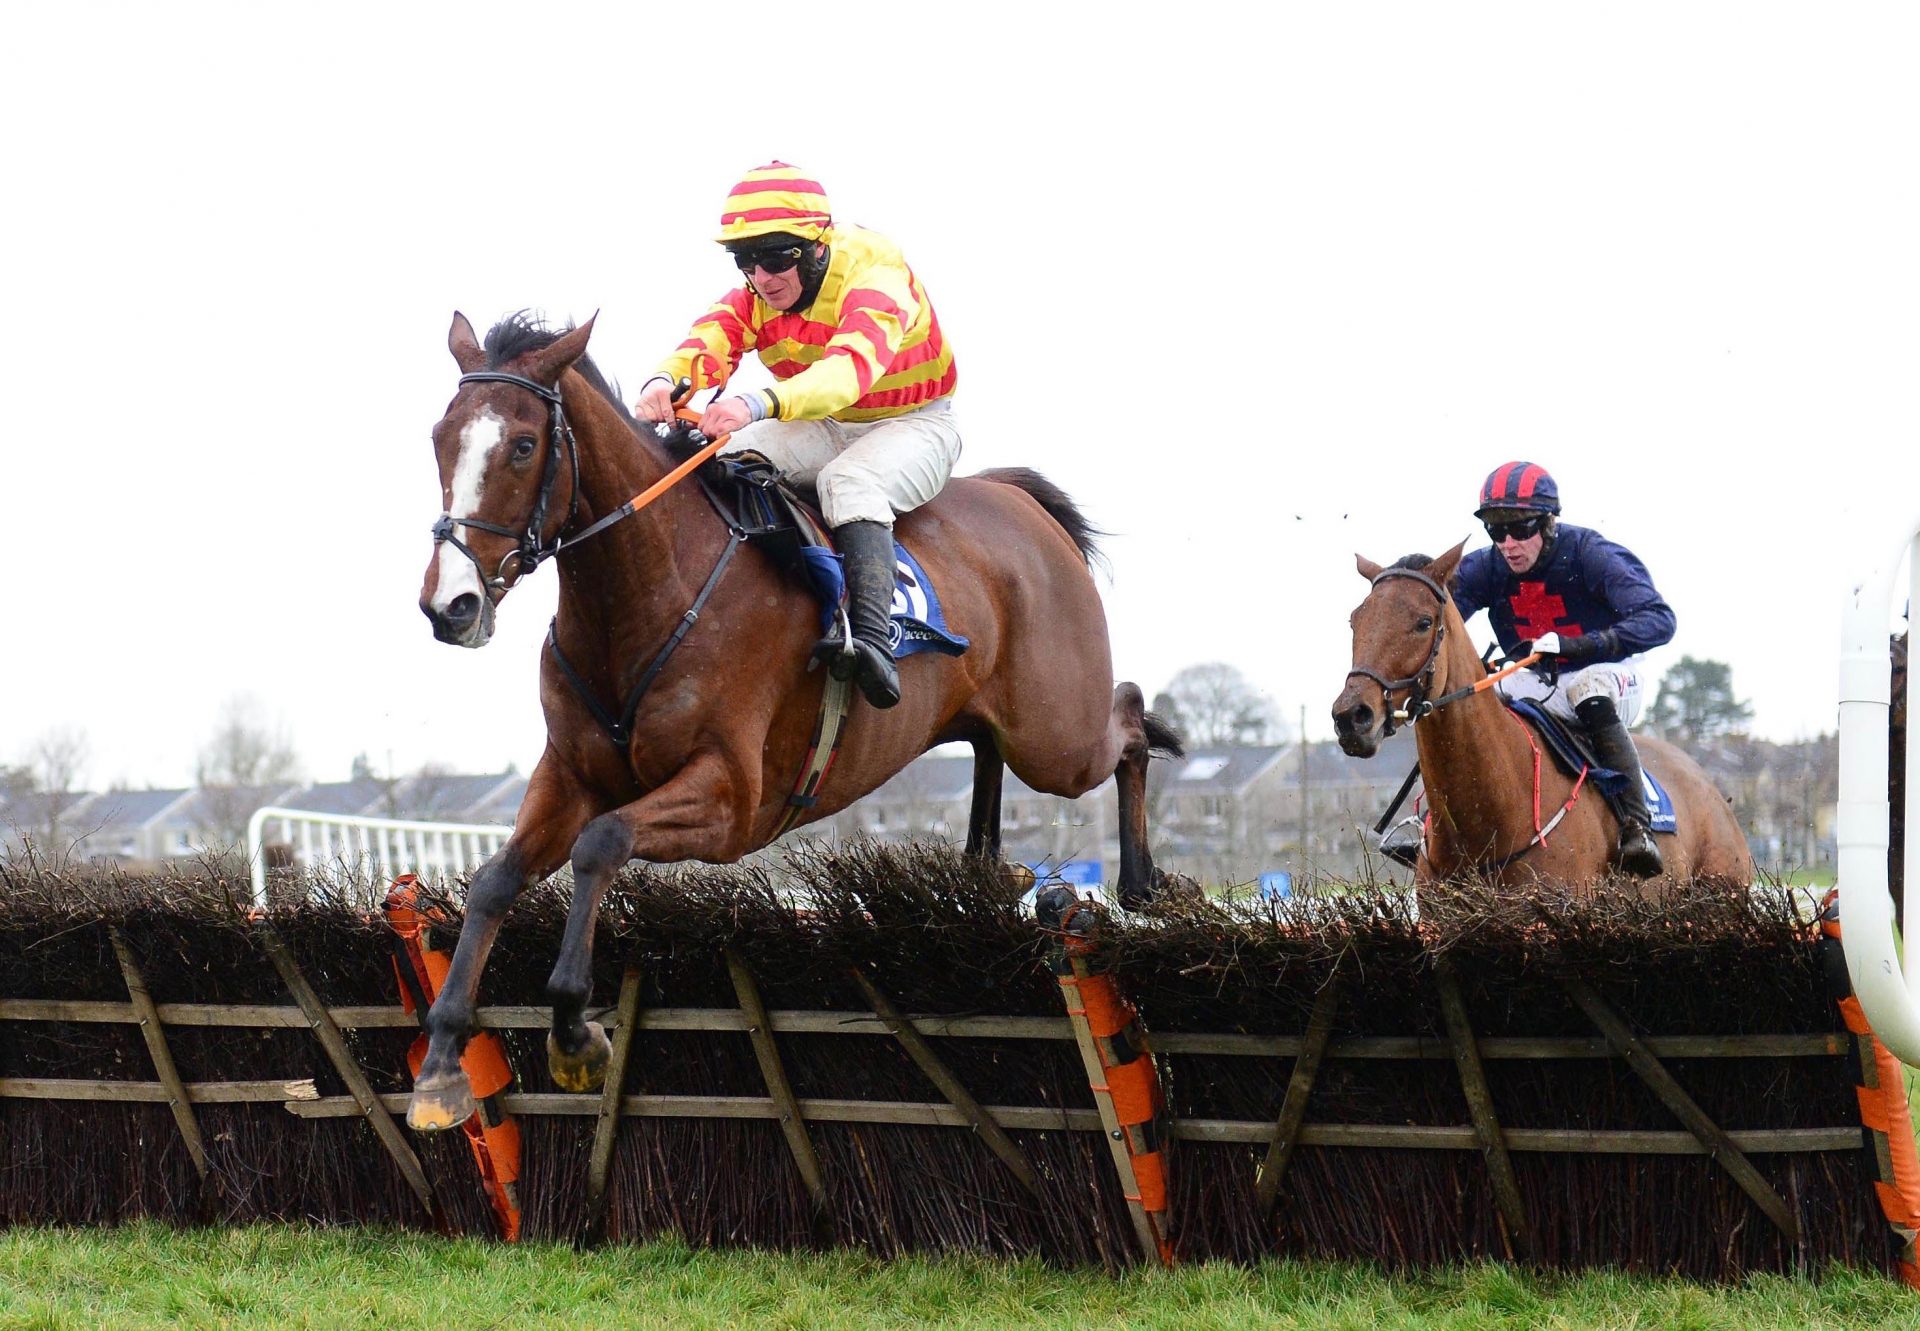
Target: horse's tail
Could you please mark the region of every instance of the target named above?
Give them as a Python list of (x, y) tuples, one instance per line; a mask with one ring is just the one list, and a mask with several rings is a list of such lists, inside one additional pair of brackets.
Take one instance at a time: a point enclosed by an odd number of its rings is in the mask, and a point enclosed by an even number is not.
[(1029, 494), (1070, 537), (1090, 567), (1099, 554), (1097, 540), (1108, 534), (1093, 526), (1065, 492), (1034, 470), (1022, 467), (991, 468), (978, 473), (978, 478), (1019, 488)]
[(1144, 714), (1144, 727), (1148, 743), (1150, 756), (1165, 759), (1179, 758), (1185, 756), (1184, 742), (1182, 737), (1172, 725), (1156, 713), (1149, 711)]

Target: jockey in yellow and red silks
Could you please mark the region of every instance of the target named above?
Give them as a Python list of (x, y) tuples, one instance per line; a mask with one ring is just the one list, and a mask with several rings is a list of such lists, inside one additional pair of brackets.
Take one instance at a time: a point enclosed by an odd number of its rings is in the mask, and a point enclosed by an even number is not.
[(951, 403), (957, 370), (932, 305), (896, 245), (878, 233), (833, 221), (824, 189), (798, 169), (777, 161), (752, 171), (732, 189), (723, 207), (719, 237), (745, 279), (694, 323), (688, 336), (642, 387), (635, 414), (650, 423), (670, 419), (672, 385), (684, 376), (699, 390), (730, 376), (748, 350), (756, 351), (777, 380), (776, 386), (716, 399), (699, 423), (709, 437), (737, 431), (727, 450), (753, 449), (765, 455), (797, 484), (813, 486), (845, 560), (852, 643), (831, 634), (815, 650), (838, 678), (854, 678), (871, 704), (889, 708), (900, 698), (888, 618), (894, 590), (893, 518), (933, 499), (950, 477), (962, 445)]

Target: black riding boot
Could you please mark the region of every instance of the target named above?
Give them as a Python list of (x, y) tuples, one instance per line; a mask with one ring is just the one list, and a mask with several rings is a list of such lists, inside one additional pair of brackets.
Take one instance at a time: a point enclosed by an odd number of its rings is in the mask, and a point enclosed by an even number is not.
[(1656, 877), (1663, 869), (1661, 856), (1650, 827), (1651, 817), (1647, 805), (1641, 763), (1631, 737), (1609, 697), (1587, 698), (1575, 710), (1602, 764), (1625, 775), (1627, 785), (1621, 801), (1624, 808), (1619, 845), (1620, 868), (1637, 877)]
[(841, 553), (848, 586), (848, 614), (853, 636), (850, 655), (836, 632), (821, 640), (814, 649), (814, 659), (825, 663), (836, 680), (854, 679), (868, 702), (876, 708), (890, 708), (900, 701), (900, 684), (890, 645), (891, 621), (890, 613), (895, 587), (895, 560), (891, 526), (873, 521), (852, 521), (833, 529)]

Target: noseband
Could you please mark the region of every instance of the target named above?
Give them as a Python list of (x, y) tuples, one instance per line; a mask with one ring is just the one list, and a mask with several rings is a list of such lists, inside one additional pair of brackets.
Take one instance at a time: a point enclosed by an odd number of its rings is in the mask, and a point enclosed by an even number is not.
[[(1358, 666), (1348, 672), (1347, 678), (1363, 677), (1377, 684), (1382, 690), (1387, 714), (1382, 733), (1388, 737), (1394, 733), (1396, 720), (1415, 720), (1432, 710), (1434, 705), (1429, 700), (1433, 675), (1444, 639), (1445, 627), (1444, 618), (1436, 616), (1434, 635), (1424, 665), (1406, 678), (1389, 680), (1373, 670)], [(1416, 582), (1433, 594), (1438, 605), (1445, 606), (1446, 592), (1434, 579), (1412, 568), (1387, 568), (1374, 579), (1373, 587), (1394, 577)], [(1406, 706), (1399, 710), (1394, 709), (1391, 694), (1397, 690), (1407, 690)]]
[[(431, 530), (436, 544), (447, 541), (473, 562), (485, 588), (502, 592), (511, 585), (506, 576), (509, 561), (516, 561), (514, 581), (531, 573), (543, 562), (559, 553), (566, 541), (558, 532), (549, 545), (542, 535), (552, 490), (558, 475), (563, 451), (570, 461), (573, 485), (569, 515), (559, 530), (563, 533), (577, 514), (580, 490), (578, 453), (572, 429), (567, 421), (560, 392), (526, 377), (503, 371), (485, 371), (462, 375), (459, 386), (497, 381), (527, 389), (550, 404), (549, 445), (537, 496), (523, 531), (470, 518), (454, 518), (444, 511)], [(519, 545), (504, 557), (493, 576), (489, 577), (475, 552), (455, 535), (457, 525), (516, 539)]]

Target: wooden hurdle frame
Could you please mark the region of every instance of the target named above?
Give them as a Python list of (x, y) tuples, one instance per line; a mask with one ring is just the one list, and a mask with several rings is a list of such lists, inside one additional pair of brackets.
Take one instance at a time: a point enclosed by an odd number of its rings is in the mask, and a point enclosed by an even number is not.
[[(1723, 1131), (1695, 1106), (1661, 1060), (1831, 1057), (1838, 1077), (1856, 1039), (1845, 1032), (1723, 1036), (1637, 1036), (1588, 986), (1569, 980), (1569, 995), (1596, 1025), (1593, 1037), (1479, 1037), (1472, 1031), (1452, 976), (1442, 964), (1434, 975), (1447, 1019), (1446, 1039), (1406, 1037), (1331, 1038), (1340, 984), (1329, 982), (1300, 1036), (1154, 1031), (1150, 1058), (1202, 1055), (1291, 1060), (1283, 1101), (1266, 1120), (1185, 1119), (1170, 1125), (1173, 1140), (1266, 1146), (1255, 1185), (1263, 1214), (1282, 1196), (1288, 1162), (1299, 1146), (1479, 1151), (1487, 1162), (1511, 1260), (1527, 1261), (1536, 1244), (1512, 1179), (1511, 1155), (1528, 1152), (1711, 1156), (1791, 1242), (1798, 1236), (1798, 1216), (1747, 1159), (1755, 1153), (1859, 1151), (1864, 1144), (1861, 1121), (1806, 1128)], [(509, 1114), (596, 1117), (588, 1197), (590, 1228), (600, 1220), (619, 1126), (631, 1118), (710, 1118), (776, 1121), (816, 1208), (829, 1205), (820, 1163), (808, 1138), (809, 1123), (899, 1124), (956, 1128), (976, 1133), (1028, 1192), (1036, 1191), (1032, 1169), (1008, 1129), (1114, 1134), (1101, 1109), (980, 1105), (940, 1058), (936, 1044), (949, 1037), (1086, 1044), (1072, 1017), (905, 1014), (865, 974), (858, 978), (872, 1011), (766, 1010), (745, 959), (725, 957), (740, 1004), (735, 1008), (641, 1008), (639, 971), (630, 970), (606, 1022), (614, 1048), (607, 1089), (598, 1095), (514, 1092), (500, 1098)], [(0, 1000), (0, 1022), (122, 1023), (139, 1026), (154, 1065), (154, 1081), (0, 1078), (0, 1098), (166, 1103), (203, 1179), (207, 1164), (193, 1108), (202, 1104), (277, 1103), (301, 1119), (364, 1117), (412, 1191), (431, 1215), (434, 1195), (408, 1137), (396, 1121), (408, 1096), (375, 1093), (341, 1033), (353, 1029), (414, 1028), (418, 1019), (398, 1004), (324, 1007), (279, 935), (263, 920), (254, 923), (256, 940), (288, 988), (291, 1005), (154, 1003), (127, 947), (117, 946), (128, 1001)], [(1681, 1125), (1674, 1130), (1516, 1129), (1500, 1124), (1480, 1070), (1488, 1060), (1623, 1059), (1671, 1109)], [(1308, 1123), (1305, 1110), (1320, 1068), (1340, 1059), (1452, 1061), (1460, 1071), (1471, 1122), (1432, 1125)], [(922, 1102), (797, 1097), (785, 1074), (777, 1037), (793, 1033), (896, 1040), (944, 1098)], [(184, 1082), (168, 1051), (167, 1030), (211, 1027), (269, 1030), (308, 1028), (350, 1093), (320, 1097), (309, 1080)], [(631, 1036), (641, 1030), (747, 1034), (767, 1085), (766, 1095), (723, 1097), (623, 1092)], [(491, 1030), (545, 1029), (551, 1017), (544, 1007), (481, 1007), (479, 1023)], [(1135, 1213), (1139, 1261), (1167, 1261), (1168, 1245), (1155, 1243), (1124, 1177), (1121, 1187)], [(1098, 1099), (1097, 1064), (1089, 1063), (1089, 1080)]]

